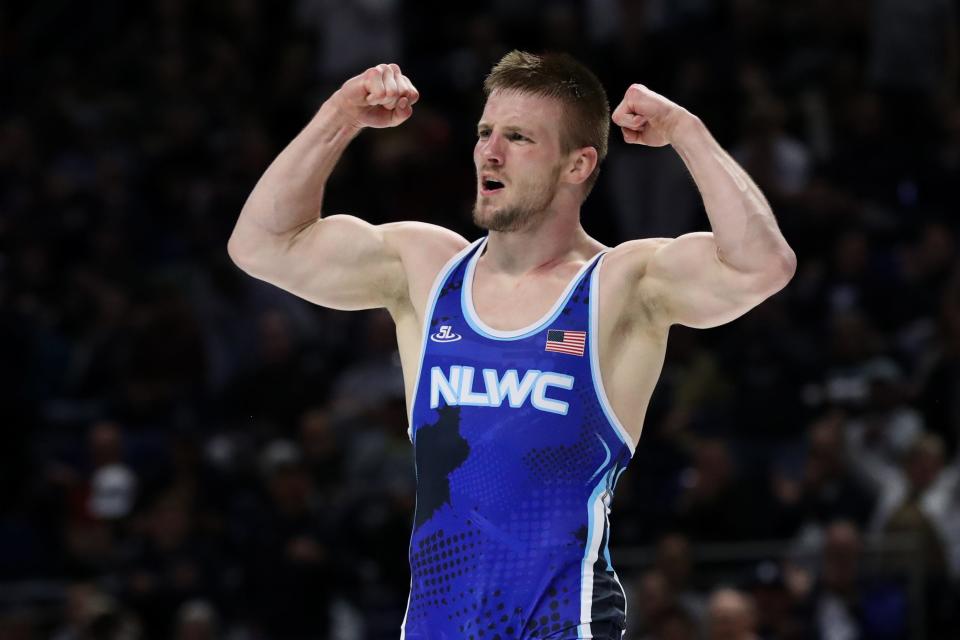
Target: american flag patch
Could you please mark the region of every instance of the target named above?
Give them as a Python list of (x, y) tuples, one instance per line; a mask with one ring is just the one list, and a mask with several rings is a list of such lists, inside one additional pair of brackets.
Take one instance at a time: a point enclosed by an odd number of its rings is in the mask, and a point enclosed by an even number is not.
[(548, 330), (545, 351), (564, 353), (583, 357), (585, 348), (586, 331)]

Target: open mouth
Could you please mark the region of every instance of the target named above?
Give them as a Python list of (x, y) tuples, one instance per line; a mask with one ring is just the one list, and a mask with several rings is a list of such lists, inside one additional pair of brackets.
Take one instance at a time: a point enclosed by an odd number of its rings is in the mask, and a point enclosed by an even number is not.
[(481, 192), (485, 195), (492, 194), (502, 189), (506, 186), (501, 182), (494, 179), (486, 178), (481, 181)]

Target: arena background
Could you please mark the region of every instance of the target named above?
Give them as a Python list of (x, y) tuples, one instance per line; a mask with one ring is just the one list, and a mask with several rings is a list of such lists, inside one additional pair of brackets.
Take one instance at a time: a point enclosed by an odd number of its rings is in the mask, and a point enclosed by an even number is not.
[[(182, 638), (397, 638), (409, 581), (406, 556), (415, 484), (393, 330), (386, 312), (342, 313), (320, 309), (242, 274), (227, 257), (226, 241), (246, 196), (268, 163), (339, 84), (375, 62), (398, 61), (423, 94), (411, 120), (397, 129), (366, 132), (352, 145), (331, 179), (325, 211), (354, 213), (374, 223), (417, 218), (478, 237), (468, 218), (475, 190), (471, 154), (484, 74), (510, 48), (570, 51), (599, 73), (615, 106), (630, 82), (642, 82), (698, 114), (764, 189), (799, 260), (798, 274), (785, 290), (732, 324), (705, 332), (676, 327), (636, 457), (618, 487), (612, 515), (614, 560), (630, 594), (630, 638), (732, 638), (742, 617), (727, 586), (753, 598), (761, 638), (957, 638), (960, 565), (960, 266), (956, 191), (960, 167), (957, 8), (955, 0), (641, 0), (442, 2), (355, 0), (37, 2), (0, 5), (0, 639)], [(615, 131), (609, 157), (582, 217), (585, 228), (606, 243), (707, 228), (697, 191), (673, 150), (626, 147)]]

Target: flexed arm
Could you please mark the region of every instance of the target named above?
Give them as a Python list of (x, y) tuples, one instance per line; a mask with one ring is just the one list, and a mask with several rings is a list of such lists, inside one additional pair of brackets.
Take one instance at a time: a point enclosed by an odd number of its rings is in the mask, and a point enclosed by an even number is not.
[(227, 247), (233, 261), (248, 273), (322, 305), (342, 309), (357, 309), (387, 306), (405, 290), (405, 277), (392, 235), (406, 223), (374, 226), (350, 215), (321, 216), (325, 184), (349, 142), (365, 127), (395, 127), (408, 119), (420, 94), (396, 65), (381, 64), (349, 80), (325, 102), (305, 128), (281, 152), (263, 174), (244, 205)]
[(626, 142), (651, 146), (671, 144), (685, 163), (701, 193), (712, 231), (687, 234), (675, 239), (658, 241), (652, 248), (650, 243), (626, 243), (617, 248), (622, 262), (633, 263), (637, 276), (637, 297), (647, 309), (653, 309), (664, 324), (678, 323), (699, 328), (721, 325), (739, 316), (786, 285), (796, 269), (796, 258), (780, 231), (767, 200), (749, 176), (716, 141), (699, 118), (667, 99), (641, 85), (632, 85), (613, 114), (613, 121), (620, 127)]

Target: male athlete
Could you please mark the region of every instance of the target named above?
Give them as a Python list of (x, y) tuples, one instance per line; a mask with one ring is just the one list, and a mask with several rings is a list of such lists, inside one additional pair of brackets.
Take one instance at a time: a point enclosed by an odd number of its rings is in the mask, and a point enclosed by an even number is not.
[(690, 112), (641, 85), (631, 85), (611, 117), (629, 144), (672, 145), (685, 162), (701, 192), (713, 231), (668, 239), (636, 239), (610, 249), (586, 234), (580, 223), (580, 207), (594, 183), (607, 149), (610, 115), (605, 92), (593, 73), (565, 55), (536, 56), (516, 51), (504, 56), (485, 81), (486, 104), (477, 128), (475, 223), (489, 233), (473, 243), (446, 229), (414, 221), (373, 226), (354, 216), (321, 214), (324, 186), (345, 147), (362, 129), (398, 126), (410, 117), (420, 94), (395, 64), (381, 64), (346, 82), (267, 169), (244, 206), (229, 244), (230, 256), (246, 272), (323, 306), (346, 311), (385, 307), (396, 323), (418, 479), (417, 505), (410, 549), (411, 589), (401, 639), (621, 639), (625, 623), (625, 597), (608, 556), (608, 517), (613, 488), (633, 454), (651, 393), (661, 370), (669, 326), (675, 323), (706, 329), (733, 320), (785, 286), (795, 271), (795, 260), (761, 191)]

